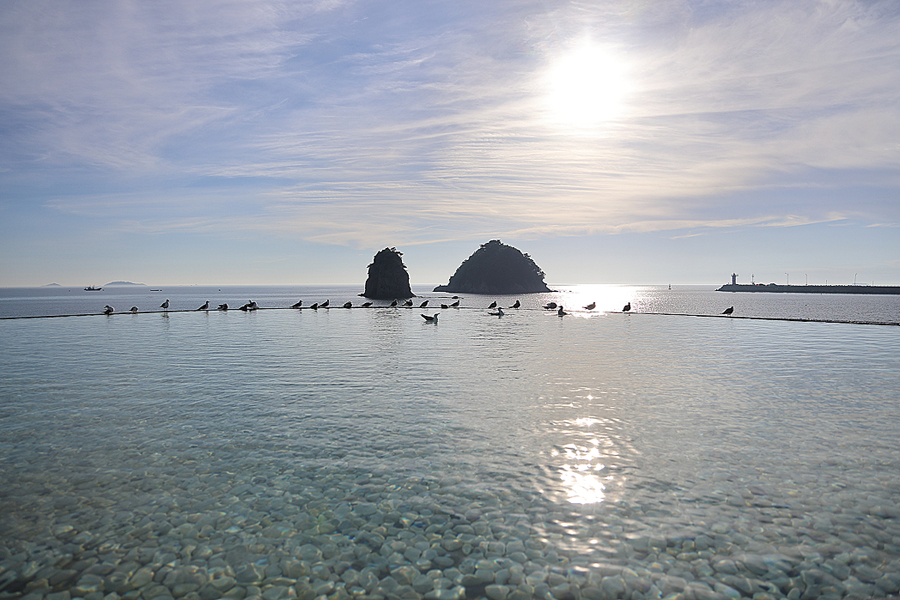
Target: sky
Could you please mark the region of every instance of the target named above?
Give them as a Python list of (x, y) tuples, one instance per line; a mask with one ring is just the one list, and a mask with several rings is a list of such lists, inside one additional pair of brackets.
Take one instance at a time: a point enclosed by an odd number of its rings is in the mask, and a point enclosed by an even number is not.
[(578, 0), (420, 0), (184, 1), (4, 0), (0, 8), (0, 287), (103, 284), (117, 280), (166, 285), (363, 283), (375, 252), (388, 246), (401, 250), (413, 284), (445, 284), (462, 261), (492, 238), (529, 253), (552, 284), (721, 284), (737, 273), (739, 282), (900, 285), (900, 2), (860, 0)]

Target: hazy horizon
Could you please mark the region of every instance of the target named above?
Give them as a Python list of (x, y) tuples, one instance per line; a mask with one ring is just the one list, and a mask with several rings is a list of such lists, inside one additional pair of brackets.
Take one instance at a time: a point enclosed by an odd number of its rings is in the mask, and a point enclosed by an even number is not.
[(251, 285), (312, 281), (328, 284), (362, 281), (374, 253), (387, 246), (401, 250), (411, 278), (445, 283), (461, 262), (488, 240), (498, 239), (531, 255), (550, 281), (644, 284), (727, 283), (734, 271), (741, 281), (900, 284), (900, 4), (885, 0), (762, 0), (738, 3), (697, 0), (611, 0), (607, 2), (503, 0), (494, 3), (334, 0), (131, 4), (88, 0), (7, 0), (0, 13), (0, 287), (41, 286), (53, 281), (104, 282), (130, 272), (136, 280)]

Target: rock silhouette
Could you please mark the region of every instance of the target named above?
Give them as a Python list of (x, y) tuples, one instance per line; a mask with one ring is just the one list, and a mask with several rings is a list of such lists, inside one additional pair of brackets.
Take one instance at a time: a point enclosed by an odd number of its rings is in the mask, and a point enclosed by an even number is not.
[(385, 299), (408, 298), (414, 296), (411, 290), (409, 282), (409, 276), (402, 261), (402, 253), (393, 248), (385, 248), (376, 254), (373, 261), (368, 267), (368, 275), (363, 296), (375, 299)]
[(510, 246), (504, 244), (498, 240), (492, 240), (482, 245), (479, 249), (463, 262), (446, 285), (435, 287), (434, 292), (456, 292), (486, 294), (513, 294), (550, 292), (544, 281), (544, 273), (529, 256)]

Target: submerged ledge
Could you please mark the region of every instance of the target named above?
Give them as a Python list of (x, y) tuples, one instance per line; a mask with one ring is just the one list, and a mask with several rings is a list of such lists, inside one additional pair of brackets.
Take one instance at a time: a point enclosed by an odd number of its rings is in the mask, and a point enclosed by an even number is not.
[[(790, 317), (776, 317), (686, 313), (646, 312), (592, 311), (570, 309), (566, 311), (570, 314), (621, 315), (626, 316), (633, 315), (638, 316), (645, 315), (687, 317), (751, 320), (811, 323), (823, 323), (892, 326), (900, 326), (900, 322), (892, 321), (845, 320)], [(44, 315), (12, 316), (0, 317), (1, 320), (45, 319), (79, 317), (114, 317), (156, 314), (162, 315), (184, 313), (194, 313), (245, 312), (238, 309), (231, 309), (227, 311), (210, 310), (206, 311), (198, 311), (193, 309), (163, 311), (159, 310), (134, 313), (127, 311), (109, 314), (97, 313), (82, 313), (58, 315)], [(347, 308), (339, 307), (320, 309), (324, 311), (333, 310), (337, 311), (362, 309), (369, 310), (384, 309), (397, 310), (418, 310), (420, 307), (362, 306), (353, 306)], [(317, 310), (306, 307), (296, 309), (289, 307), (261, 307), (251, 312), (285, 310), (294, 312), (310, 310)], [(549, 314), (554, 312), (544, 309), (523, 307), (517, 311), (522, 312), (537, 312), (545, 314)], [(484, 307), (456, 307), (446, 310), (469, 310), (484, 311)], [(430, 308), (426, 310), (435, 310)]]

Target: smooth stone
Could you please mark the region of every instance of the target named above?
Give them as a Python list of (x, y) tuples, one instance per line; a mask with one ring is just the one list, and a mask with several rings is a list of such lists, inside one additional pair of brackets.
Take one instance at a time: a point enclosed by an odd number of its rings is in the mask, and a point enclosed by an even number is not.
[(184, 583), (180, 583), (171, 588), (172, 596), (175, 598), (181, 598), (189, 594), (189, 593), (197, 591), (201, 586), (197, 584)]
[(415, 578), (420, 574), (418, 570), (410, 566), (404, 565), (392, 570), (391, 575), (396, 581), (402, 585), (411, 585)]
[(627, 587), (624, 579), (620, 576), (609, 576), (601, 578), (599, 589), (604, 597), (613, 598), (617, 598), (622, 596), (625, 594)]
[(290, 589), (285, 586), (279, 586), (275, 585), (263, 590), (262, 597), (265, 600), (279, 600), (282, 598), (286, 598), (292, 595)]
[(153, 581), (154, 571), (149, 568), (144, 567), (137, 570), (130, 579), (129, 584), (135, 588), (142, 588), (148, 584), (152, 579)]
[(72, 591), (80, 596), (84, 596), (90, 593), (104, 590), (104, 582), (103, 578), (97, 575), (85, 574), (79, 580)]
[(435, 589), (425, 594), (424, 597), (427, 600), (462, 600), (466, 597), (465, 588), (461, 586), (448, 589)]
[(485, 594), (492, 600), (506, 600), (511, 590), (509, 586), (497, 584), (492, 584), (485, 587)]
[(716, 582), (714, 585), (714, 590), (718, 593), (723, 595), (727, 597), (736, 599), (741, 598), (741, 593), (737, 590), (721, 582)]
[(733, 575), (738, 573), (737, 564), (733, 561), (728, 559), (724, 559), (718, 561), (711, 566), (716, 572)]

